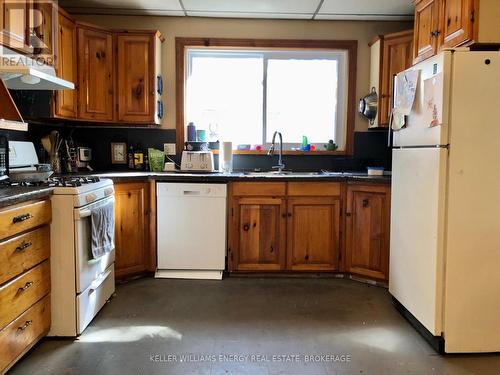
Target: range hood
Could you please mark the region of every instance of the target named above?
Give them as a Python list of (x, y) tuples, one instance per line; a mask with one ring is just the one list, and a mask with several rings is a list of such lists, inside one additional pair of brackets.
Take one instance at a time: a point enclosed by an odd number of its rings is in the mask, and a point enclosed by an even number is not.
[(58, 90), (75, 89), (74, 83), (61, 79), (57, 77), (54, 68), (37, 60), (16, 53), (4, 47), (4, 53), (2, 53), (0, 63), (0, 77), (4, 82), (8, 89), (17, 90)]

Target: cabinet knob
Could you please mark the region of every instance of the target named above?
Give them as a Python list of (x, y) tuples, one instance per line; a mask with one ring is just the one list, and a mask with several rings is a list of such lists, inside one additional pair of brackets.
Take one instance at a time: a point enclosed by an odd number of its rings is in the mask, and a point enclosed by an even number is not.
[(28, 248), (31, 246), (32, 246), (32, 242), (26, 241), (22, 241), (20, 245), (16, 247), (15, 251), (18, 252), (23, 252)]
[(309, 260), (309, 256), (307, 253), (304, 258), (307, 262)]
[(244, 231), (248, 231), (249, 229), (249, 225), (248, 224), (244, 224), (243, 227), (243, 229)]
[(351, 217), (351, 213), (349, 212), (347, 212), (346, 215), (347, 217)]
[(26, 213), (17, 216), (12, 219), (12, 221), (14, 224), (22, 222), (32, 218), (33, 217), (30, 213)]
[(365, 208), (369, 206), (369, 199), (364, 199), (362, 202), (362, 206)]
[(31, 320), (29, 320), (25, 322), (22, 326), (18, 327), (18, 330), (23, 331), (27, 329), (25, 328), (27, 328), (34, 322)]

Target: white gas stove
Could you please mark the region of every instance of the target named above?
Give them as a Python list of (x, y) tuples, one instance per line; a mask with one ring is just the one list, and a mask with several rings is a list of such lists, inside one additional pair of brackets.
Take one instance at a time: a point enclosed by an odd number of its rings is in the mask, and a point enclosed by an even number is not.
[(97, 259), (91, 259), (91, 218), (93, 210), (105, 205), (114, 204), (114, 189), (112, 180), (86, 177), (76, 178), (72, 177), (71, 181), (66, 178), (52, 179), (49, 183), (54, 184), (54, 193), (51, 199), (53, 212), (51, 227), (51, 268), (52, 288), (51, 292), (52, 316), (52, 324), (49, 336), (76, 336), (80, 335), (115, 291), (114, 272), (115, 249)]
[(29, 142), (13, 142), (9, 155), (10, 168), (21, 173), (27, 180), (21, 180), (18, 173), (14, 186), (49, 186), (54, 188), (51, 200), (52, 205), (51, 240), (51, 311), (52, 321), (49, 336), (79, 336), (115, 291), (114, 271), (115, 249), (96, 259), (91, 256), (92, 225), (91, 220), (93, 211), (103, 206), (114, 204), (114, 189), (112, 180), (91, 176), (62, 176), (39, 180), (37, 170), (38, 159), (33, 144)]

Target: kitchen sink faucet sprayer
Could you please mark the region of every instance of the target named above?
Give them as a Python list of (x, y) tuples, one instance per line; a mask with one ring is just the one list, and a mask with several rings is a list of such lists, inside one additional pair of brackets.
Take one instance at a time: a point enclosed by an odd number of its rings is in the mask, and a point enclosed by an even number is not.
[(283, 145), (283, 141), (281, 132), (275, 131), (272, 138), (272, 143), (268, 153), (269, 156), (273, 156), (275, 151), (276, 143), (276, 137), (278, 134), (279, 140), (278, 165), (272, 167), (272, 168), (277, 170), (278, 173), (281, 173), (285, 167), (285, 166), (282, 161)]

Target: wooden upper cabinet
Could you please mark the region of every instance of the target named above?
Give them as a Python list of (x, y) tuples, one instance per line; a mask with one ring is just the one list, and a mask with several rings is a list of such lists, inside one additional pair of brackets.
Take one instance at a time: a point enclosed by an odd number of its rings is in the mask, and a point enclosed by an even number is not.
[(371, 53), (376, 56), (371, 56), (371, 62), (374, 66), (371, 67), (370, 77), (371, 87), (375, 87), (379, 95), (379, 104), (377, 116), (372, 124), (368, 126), (372, 128), (387, 127), (388, 125), (393, 101), (393, 94), (394, 78), (398, 73), (411, 67), (412, 63), (412, 52), (413, 30), (404, 31), (380, 36), (371, 45)]
[(474, 0), (441, 0), (441, 12), (442, 16), (441, 21), (442, 24), (440, 30), (439, 39), (441, 48), (450, 48), (458, 46), (473, 40), (474, 38)]
[(156, 78), (155, 73), (155, 38), (153, 34), (144, 34), (122, 33), (117, 35), (117, 66), (118, 120), (124, 122), (134, 122), (155, 123), (155, 82)]
[(77, 31), (75, 22), (60, 10), (58, 18), (57, 49), (55, 56), (56, 62), (56, 72), (58, 77), (71, 82), (75, 83), (75, 90), (60, 90), (55, 93), (55, 104), (54, 113), (56, 117), (69, 118), (73, 119), (77, 117), (77, 95), (78, 85), (76, 84), (78, 79), (77, 72)]
[(418, 0), (415, 4), (414, 36), (413, 43), (413, 62), (414, 64), (424, 60), (436, 54), (438, 50), (439, 20), (439, 0)]
[(149, 259), (149, 221), (150, 197), (149, 182), (115, 182), (115, 245), (116, 251), (115, 268), (116, 278), (122, 278), (143, 272), (148, 269)]
[(389, 257), (390, 197), (390, 190), (389, 186), (373, 185), (349, 185), (347, 191), (346, 214), (346, 271), (360, 275), (383, 280), (388, 280)]
[(284, 198), (276, 197), (237, 197), (232, 200), (232, 213), (230, 227), (230, 233), (229, 271), (277, 271), (285, 268), (286, 214), (286, 206)]
[[(50, 1), (33, 1), (28, 3), (30, 8), (29, 17), (29, 30), (31, 46), (33, 47), (33, 53), (35, 56), (40, 54), (48, 56), (53, 55), (55, 51), (55, 42), (56, 28), (58, 21), (57, 3)], [(54, 59), (45, 59), (46, 63), (50, 63)]]
[(94, 121), (112, 121), (114, 117), (114, 67), (113, 44), (113, 34), (110, 32), (78, 25), (78, 29), (78, 83), (79, 87), (78, 94), (78, 115), (79, 119)]
[(0, 22), (1, 30), (2, 31), (0, 40), (1, 44), (18, 51), (26, 53), (30, 52), (27, 46), (29, 45), (28, 40), (29, 10), (29, 5), (28, 1), (10, 2), (6, 0), (0, 0), (0, 4), (1, 18)]
[(297, 271), (334, 271), (338, 269), (338, 265), (340, 245), (340, 197), (289, 197), (288, 202), (287, 251), (287, 269)]

